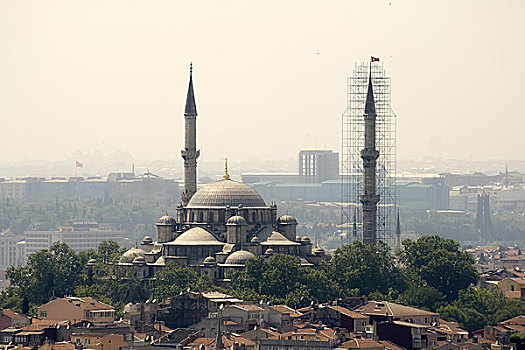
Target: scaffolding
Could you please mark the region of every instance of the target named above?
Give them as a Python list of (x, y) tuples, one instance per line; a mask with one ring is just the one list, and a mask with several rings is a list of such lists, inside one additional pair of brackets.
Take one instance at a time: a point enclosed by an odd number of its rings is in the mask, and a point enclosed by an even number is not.
[(363, 162), (360, 153), (364, 146), (364, 111), (368, 85), (369, 69), (371, 69), (372, 80), (376, 112), (376, 147), (379, 151), (376, 169), (376, 192), (380, 197), (377, 209), (377, 239), (386, 243), (395, 249), (396, 239), (395, 235), (396, 215), (396, 191), (395, 184), (396, 162), (396, 116), (391, 107), (391, 91), (390, 80), (381, 62), (363, 63), (355, 64), (353, 75), (347, 79), (347, 108), (342, 117), (342, 140), (341, 163), (342, 175), (341, 198), (341, 225), (344, 237), (348, 243), (358, 240), (362, 242), (362, 208), (359, 198), (363, 190)]

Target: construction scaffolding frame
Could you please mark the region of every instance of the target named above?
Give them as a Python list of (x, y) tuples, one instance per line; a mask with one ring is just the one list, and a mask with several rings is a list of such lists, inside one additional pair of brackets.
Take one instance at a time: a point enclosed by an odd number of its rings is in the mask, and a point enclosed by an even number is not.
[(352, 75), (347, 81), (347, 107), (342, 116), (342, 140), (341, 163), (342, 174), (341, 199), (341, 224), (343, 236), (349, 244), (356, 240), (362, 241), (362, 208), (359, 198), (363, 190), (363, 162), (359, 153), (364, 147), (364, 111), (368, 84), (369, 70), (371, 69), (372, 80), (376, 112), (376, 147), (379, 151), (376, 169), (376, 192), (380, 197), (377, 210), (377, 240), (385, 242), (395, 249), (396, 201), (395, 176), (396, 172), (396, 116), (391, 107), (391, 89), (390, 80), (381, 62), (362, 63), (356, 63)]

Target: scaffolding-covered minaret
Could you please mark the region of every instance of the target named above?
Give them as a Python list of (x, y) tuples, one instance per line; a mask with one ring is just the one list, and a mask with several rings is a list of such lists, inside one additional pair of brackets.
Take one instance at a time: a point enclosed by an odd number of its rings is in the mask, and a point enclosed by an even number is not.
[(361, 157), (363, 161), (363, 191), (360, 197), (360, 202), (362, 203), (363, 219), (363, 242), (369, 244), (375, 244), (377, 239), (377, 204), (381, 198), (376, 193), (376, 162), (379, 156), (379, 152), (376, 148), (376, 115), (372, 81), (371, 69), (368, 84), (368, 88), (365, 106), (364, 117), (365, 128), (364, 143), (364, 147), (361, 151)]
[[(341, 196), (341, 227), (348, 242), (358, 240), (367, 242), (382, 241), (394, 248), (396, 243), (396, 196), (395, 183), (396, 161), (396, 114), (391, 110), (390, 79), (387, 75), (382, 62), (374, 58), (369, 62), (356, 63), (352, 74), (348, 79), (347, 108), (342, 117), (342, 131), (341, 170), (342, 177)], [(375, 240), (372, 229), (374, 217), (372, 204), (376, 199), (380, 199), (376, 206), (375, 225)], [(374, 144), (378, 156), (375, 160), (375, 170), (373, 166), (375, 153), (370, 144)], [(371, 190), (375, 182), (375, 193)], [(369, 134), (375, 129), (375, 135)], [(375, 128), (371, 127), (375, 122)]]
[(192, 73), (192, 64), (190, 64), (190, 76), (185, 109), (184, 115), (185, 119), (185, 148), (180, 152), (184, 160), (184, 190), (180, 197), (185, 206), (197, 190), (197, 159), (200, 155), (200, 151), (196, 149), (196, 122), (197, 112), (193, 88)]

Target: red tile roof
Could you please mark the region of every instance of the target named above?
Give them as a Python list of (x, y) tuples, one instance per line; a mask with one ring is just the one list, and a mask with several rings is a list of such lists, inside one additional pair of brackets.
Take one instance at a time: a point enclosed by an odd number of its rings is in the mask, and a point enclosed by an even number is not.
[(11, 309), (7, 308), (6, 309), (2, 309), (2, 313), (12, 319), (26, 319), (28, 318), (24, 316), (17, 313)]
[(352, 311), (346, 308), (339, 306), (329, 306), (329, 308), (340, 313), (352, 318), (359, 319), (369, 319), (369, 317), (358, 312)]
[(357, 348), (361, 349), (366, 348), (383, 348), (386, 346), (372, 339), (364, 338), (356, 338), (343, 343), (338, 347), (341, 348)]

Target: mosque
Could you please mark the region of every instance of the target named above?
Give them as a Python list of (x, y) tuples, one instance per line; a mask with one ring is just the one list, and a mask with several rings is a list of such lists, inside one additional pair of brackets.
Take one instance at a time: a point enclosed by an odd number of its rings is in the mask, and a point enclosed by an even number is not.
[[(317, 266), (322, 261), (331, 258), (321, 247), (313, 247), (311, 240), (305, 236), (299, 236), (296, 231), (297, 223), (296, 219), (289, 215), (277, 216), (277, 205), (273, 202), (268, 206), (261, 196), (248, 185), (232, 180), (229, 175), (226, 162), (223, 179), (205, 185), (197, 191), (196, 177), (197, 159), (201, 153), (196, 148), (196, 122), (197, 112), (194, 95), (191, 65), (190, 76), (185, 109), (185, 148), (181, 151), (184, 162), (184, 190), (181, 196), (182, 203), (177, 206), (175, 216), (166, 215), (157, 220), (157, 242), (149, 236), (144, 237), (140, 246), (127, 251), (116, 261), (109, 263), (114, 268), (134, 271), (136, 278), (148, 278), (171, 262), (194, 268), (201, 275), (208, 276), (218, 282), (228, 282), (231, 271), (243, 269), (247, 260), (257, 256), (269, 257), (276, 253), (283, 253), (297, 256), (303, 266)], [(87, 263), (94, 265), (95, 261)]]

